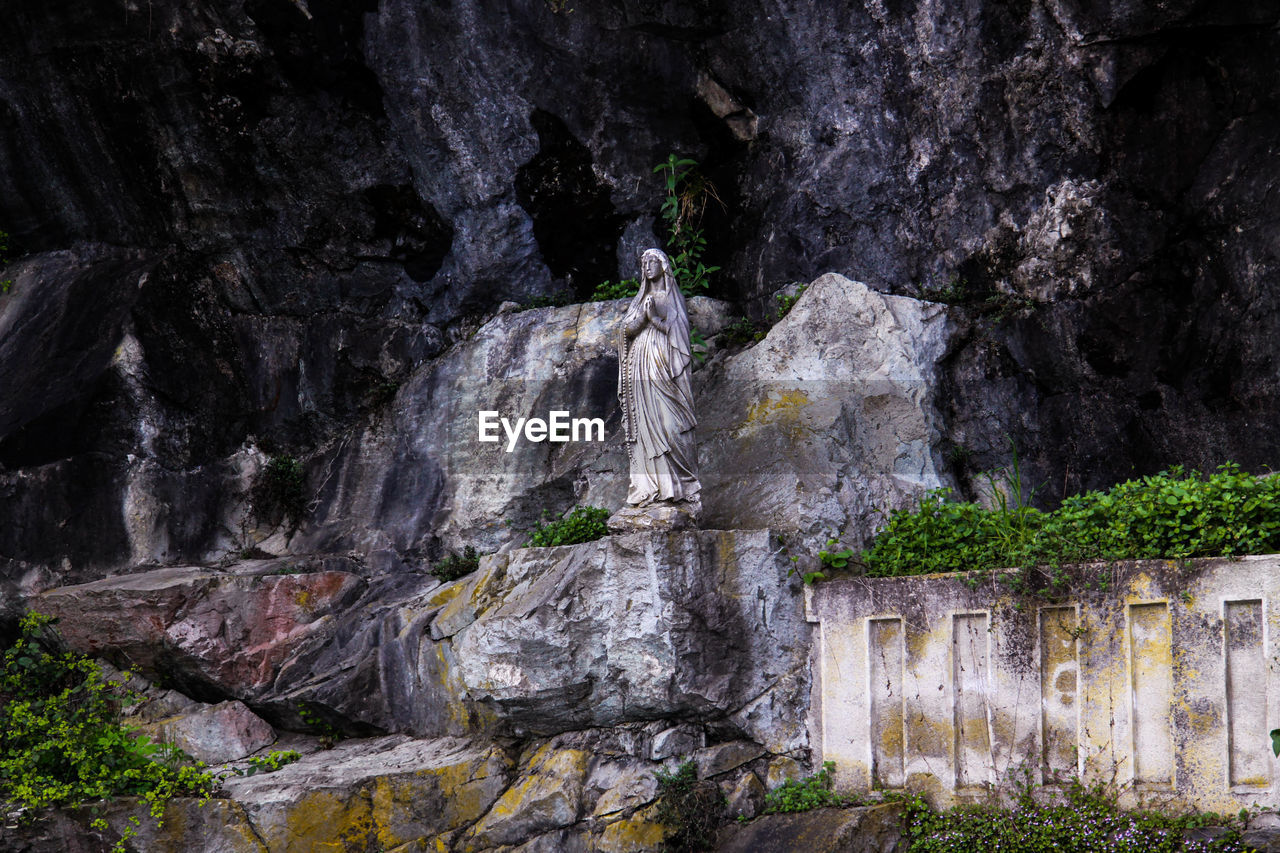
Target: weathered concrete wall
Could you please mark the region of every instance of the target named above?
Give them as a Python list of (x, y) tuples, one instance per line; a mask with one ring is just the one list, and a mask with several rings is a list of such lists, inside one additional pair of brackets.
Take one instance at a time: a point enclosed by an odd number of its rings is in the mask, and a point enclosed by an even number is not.
[(1130, 802), (1154, 800), (1192, 805), (1201, 810), (1229, 810), (1274, 802), (1277, 763), (1269, 751), (1268, 729), (1280, 724), (1280, 691), (1275, 628), (1280, 621), (1280, 556), (1178, 563), (1161, 561), (1071, 568), (1073, 594), (1053, 602), (1015, 596), (995, 576), (937, 575), (903, 578), (851, 579), (826, 582), (809, 590), (806, 616), (819, 624), (814, 650), (813, 743), (822, 760), (836, 761), (838, 786), (847, 790), (911, 788), (925, 791), (942, 802), (965, 800), (1024, 777), (1053, 786), (1074, 777), (1117, 784)]

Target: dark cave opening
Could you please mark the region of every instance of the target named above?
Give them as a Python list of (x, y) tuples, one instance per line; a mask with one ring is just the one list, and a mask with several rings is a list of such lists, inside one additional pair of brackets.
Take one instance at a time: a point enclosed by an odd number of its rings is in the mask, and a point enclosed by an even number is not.
[(568, 281), (577, 299), (587, 299), (599, 283), (617, 278), (616, 245), (624, 226), (624, 219), (617, 212), (610, 198), (610, 188), (593, 173), (591, 153), (571, 132), (560, 118), (543, 110), (535, 110), (530, 119), (540, 140), (540, 151), (517, 171), (515, 186), (518, 200), (533, 219), (533, 230), (544, 261), (555, 277)]

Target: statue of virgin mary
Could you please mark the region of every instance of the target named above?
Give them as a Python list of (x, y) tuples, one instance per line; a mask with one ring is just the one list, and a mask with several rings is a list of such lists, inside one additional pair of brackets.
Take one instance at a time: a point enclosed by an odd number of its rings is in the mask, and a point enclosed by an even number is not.
[(619, 361), (619, 393), (624, 419), (624, 434), (630, 461), (630, 485), (627, 502), (634, 506), (645, 506), (656, 503), (701, 502), (693, 433), (696, 424), (690, 380), (692, 356), (689, 321), (684, 298), (675, 281), (668, 256), (658, 249), (648, 249), (641, 254), (641, 284), (625, 315)]

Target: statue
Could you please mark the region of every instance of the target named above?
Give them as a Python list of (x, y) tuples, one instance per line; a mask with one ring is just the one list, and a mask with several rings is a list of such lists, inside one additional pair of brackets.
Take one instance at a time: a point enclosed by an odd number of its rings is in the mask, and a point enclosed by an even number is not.
[[(626, 502), (633, 507), (678, 505), (679, 512), (656, 513), (668, 517), (663, 527), (680, 514), (687, 525), (700, 511), (700, 487), (693, 431), (696, 425), (691, 387), (692, 356), (689, 321), (684, 298), (675, 281), (668, 256), (656, 248), (642, 253), (640, 289), (627, 308), (622, 330), (619, 358), (619, 394), (623, 415), (623, 427), (630, 463), (630, 485)], [(640, 513), (625, 508), (618, 516), (630, 516), (632, 529)], [(638, 526), (653, 526), (652, 521)]]

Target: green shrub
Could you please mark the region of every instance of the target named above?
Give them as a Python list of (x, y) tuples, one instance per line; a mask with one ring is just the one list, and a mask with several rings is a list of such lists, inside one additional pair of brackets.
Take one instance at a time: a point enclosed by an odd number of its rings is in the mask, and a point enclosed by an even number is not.
[(526, 544), (527, 547), (548, 547), (562, 545), (585, 543), (608, 535), (606, 521), (611, 514), (607, 509), (585, 506), (580, 506), (567, 513), (559, 520), (548, 521), (539, 525), (532, 531)]
[(635, 279), (624, 279), (616, 283), (605, 281), (596, 287), (591, 296), (591, 301), (606, 301), (624, 298), (633, 298), (639, 291), (639, 282)]
[[(105, 680), (102, 671), (92, 660), (63, 649), (50, 617), (31, 612), (20, 621), (21, 636), (4, 654), (0, 685), (0, 799), (30, 809), (73, 807), (118, 796), (140, 796), (159, 826), (168, 800), (182, 794), (209, 798), (217, 781), (199, 766), (181, 766), (182, 752), (132, 735), (120, 723), (120, 706), (134, 698), (122, 685)], [(121, 852), (140, 824), (135, 816), (114, 849)], [(107, 824), (99, 818), (92, 823), (95, 829), (106, 830)]]
[(688, 759), (671, 774), (659, 769), (655, 775), (658, 783), (658, 805), (655, 816), (659, 823), (669, 828), (662, 850), (672, 853), (684, 853), (712, 850), (726, 800), (716, 784), (709, 781), (698, 781), (695, 763)]
[(765, 331), (761, 330), (748, 318), (742, 317), (725, 327), (720, 333), (720, 339), (725, 346), (740, 345), (749, 345), (764, 339)]
[(462, 577), (476, 570), (479, 566), (480, 556), (475, 548), (471, 546), (466, 546), (462, 555), (450, 554), (441, 559), (432, 569), (431, 574), (446, 583)]
[[(1013, 808), (990, 805), (959, 806), (946, 811), (932, 811), (919, 796), (908, 799), (904, 817), (909, 853), (969, 853), (980, 850), (998, 850), (1010, 853), (1211, 853), (1243, 853), (1246, 849), (1231, 818), (1196, 813), (1178, 816), (1149, 811), (1121, 811), (1113, 795), (1101, 786), (1087, 786), (1075, 781), (1067, 788), (1065, 795), (1050, 803), (1039, 803), (1025, 790)], [(1186, 829), (1217, 824), (1228, 828), (1223, 838), (1185, 841), (1182, 834)]]
[(1209, 476), (1179, 468), (1119, 484), (1107, 492), (1092, 492), (1066, 499), (1057, 511), (1044, 513), (1030, 507), (1002, 503), (994, 509), (949, 500), (946, 489), (926, 493), (915, 510), (891, 512), (888, 523), (861, 558), (869, 574), (884, 576), (1129, 559), (1173, 559), (1277, 552), (1280, 548), (1280, 477), (1255, 477), (1228, 463)]
[(787, 780), (766, 795), (764, 811), (768, 813), (779, 813), (802, 812), (821, 807), (847, 805), (849, 800), (832, 790), (833, 777), (835, 767), (834, 762), (826, 761), (818, 773), (799, 780)]
[(252, 491), (252, 502), (255, 514), (260, 520), (276, 524), (284, 518), (295, 524), (304, 516), (307, 502), (305, 486), (305, 473), (301, 462), (292, 455), (273, 456), (259, 474)]
[[(671, 154), (667, 161), (654, 167), (654, 173), (662, 173), (665, 190), (661, 216), (667, 228), (666, 249), (677, 285), (685, 296), (705, 294), (709, 288), (711, 274), (719, 270), (719, 266), (706, 266), (701, 259), (707, 245), (700, 223), (708, 200), (719, 200), (713, 185), (698, 169), (698, 162)], [(602, 301), (634, 297), (640, 288), (637, 279), (624, 279), (616, 283), (606, 281), (596, 286), (589, 301)]]

